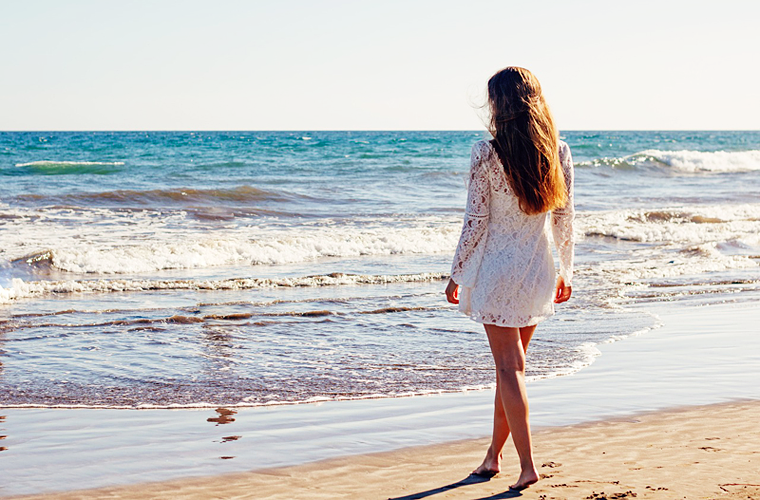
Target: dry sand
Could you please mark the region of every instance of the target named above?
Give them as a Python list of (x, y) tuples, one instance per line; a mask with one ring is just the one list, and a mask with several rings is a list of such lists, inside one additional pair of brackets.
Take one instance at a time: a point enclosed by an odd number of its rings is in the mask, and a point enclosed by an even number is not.
[(489, 481), (478, 482), (465, 480), (470, 470), (479, 464), (488, 442), (485, 438), (438, 445), (409, 448), (393, 452), (354, 456), (291, 467), (255, 472), (28, 497), (24, 498), (89, 499), (175, 498), (184, 499), (236, 498), (317, 499), (349, 498), (354, 499), (427, 498), (495, 499), (501, 498), (550, 499), (760, 499), (760, 401), (743, 401), (651, 413), (627, 418), (542, 430), (534, 433), (535, 451), (543, 480), (521, 493), (509, 492), (508, 487), (517, 475), (517, 458), (510, 441), (506, 445), (503, 472)]

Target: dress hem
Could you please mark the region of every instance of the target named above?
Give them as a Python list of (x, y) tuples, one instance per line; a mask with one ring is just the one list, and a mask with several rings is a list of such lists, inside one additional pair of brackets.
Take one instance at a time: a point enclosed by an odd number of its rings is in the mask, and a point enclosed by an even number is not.
[(478, 314), (472, 314), (464, 313), (468, 318), (476, 322), (486, 325), (493, 325), (502, 327), (517, 328), (521, 328), (530, 326), (534, 326), (547, 319), (553, 316), (555, 314), (551, 314), (543, 316), (538, 316), (531, 318), (527, 324), (519, 325), (515, 325), (503, 323), (493, 322), (488, 322)]

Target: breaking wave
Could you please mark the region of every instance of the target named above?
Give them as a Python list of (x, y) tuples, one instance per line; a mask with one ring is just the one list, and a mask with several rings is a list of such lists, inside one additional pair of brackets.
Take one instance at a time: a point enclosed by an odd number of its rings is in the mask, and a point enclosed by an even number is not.
[(640, 209), (632, 210), (611, 210), (591, 213), (578, 219), (579, 232), (588, 237), (608, 237), (623, 241), (677, 245), (695, 245), (726, 242), (736, 240), (746, 240), (750, 246), (758, 243), (758, 226), (760, 222), (760, 205), (747, 204), (726, 206), (708, 206), (651, 210)]
[(273, 265), (298, 263), (325, 257), (354, 257), (372, 255), (432, 254), (451, 251), (455, 247), (459, 234), (459, 226), (446, 224), (433, 227), (381, 228), (346, 226), (330, 226), (297, 233), (286, 231), (265, 235), (255, 233), (245, 236), (222, 238), (204, 238), (191, 234), (175, 239), (131, 241), (101, 247), (90, 243), (74, 243), (58, 248), (49, 248), (12, 260), (14, 266), (31, 266), (37, 269), (48, 268), (77, 273), (116, 274), (149, 272), (172, 269), (192, 269), (236, 265)]
[(709, 206), (652, 210), (615, 210), (586, 214), (578, 218), (577, 231), (582, 240), (579, 245), (593, 245), (593, 239), (599, 238), (615, 240), (621, 245), (628, 245), (629, 259), (603, 259), (595, 265), (593, 271), (613, 283), (629, 283), (638, 281), (719, 272), (737, 269), (760, 269), (760, 205), (738, 205), (734, 206)]
[(729, 152), (724, 151), (706, 152), (685, 150), (677, 151), (647, 150), (631, 155), (618, 158), (603, 158), (577, 163), (577, 167), (606, 167), (623, 170), (650, 169), (660, 169), (675, 173), (720, 173), (760, 171), (760, 150)]

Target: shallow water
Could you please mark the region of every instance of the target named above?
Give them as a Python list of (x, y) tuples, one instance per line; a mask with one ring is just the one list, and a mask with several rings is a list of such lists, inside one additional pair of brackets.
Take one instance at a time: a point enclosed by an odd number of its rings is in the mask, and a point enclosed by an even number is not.
[[(488, 436), (491, 428), (493, 391), (472, 391), (405, 398), (386, 398), (250, 408), (227, 407), (147, 410), (99, 409), (6, 408), (0, 411), (0, 431), (5, 449), (0, 456), (0, 495), (40, 493), (239, 472), (301, 463), (354, 454), (374, 453), (406, 447)], [(572, 376), (529, 383), (532, 428), (536, 429), (621, 417), (682, 406), (760, 398), (760, 386), (746, 382), (760, 377), (760, 338), (753, 327), (760, 319), (760, 309), (753, 306), (760, 297), (760, 291), (733, 295), (711, 294), (690, 296), (673, 302), (645, 305), (647, 311), (656, 313), (666, 326), (643, 335), (600, 347), (604, 353), (593, 366)]]
[[(258, 405), (459, 391), (491, 386), (492, 366), (482, 329), (444, 302), (442, 292), (461, 224), (470, 145), (484, 136), (478, 132), (150, 133), (0, 133), (0, 402), (2, 406), (154, 408)], [(593, 361), (599, 344), (651, 329), (658, 321), (634, 305), (694, 295), (753, 293), (760, 281), (760, 132), (569, 132), (564, 134), (576, 161), (577, 253), (574, 298), (539, 328), (529, 354), (529, 376), (534, 380), (576, 372)]]

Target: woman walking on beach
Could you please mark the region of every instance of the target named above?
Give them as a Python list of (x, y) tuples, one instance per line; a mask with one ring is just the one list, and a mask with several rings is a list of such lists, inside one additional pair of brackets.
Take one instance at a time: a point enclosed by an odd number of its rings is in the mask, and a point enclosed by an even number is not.
[[(524, 489), (540, 479), (533, 460), (524, 375), (526, 351), (537, 324), (555, 313), (553, 303), (565, 302), (570, 298), (573, 267), (573, 165), (568, 145), (561, 141), (537, 79), (526, 68), (508, 67), (496, 73), (488, 82), (491, 141), (478, 141), (472, 148), (470, 178), (464, 223), (446, 292), (447, 300), (476, 321), (484, 324), (496, 368), (496, 392), (492, 441), (482, 464), (472, 472), (476, 475), (490, 477), (500, 471), (502, 449), (511, 431), (520, 460), (521, 474), (512, 489)], [(560, 260), (560, 272), (555, 284), (555, 268), (545, 223), (550, 215), (554, 240)]]

